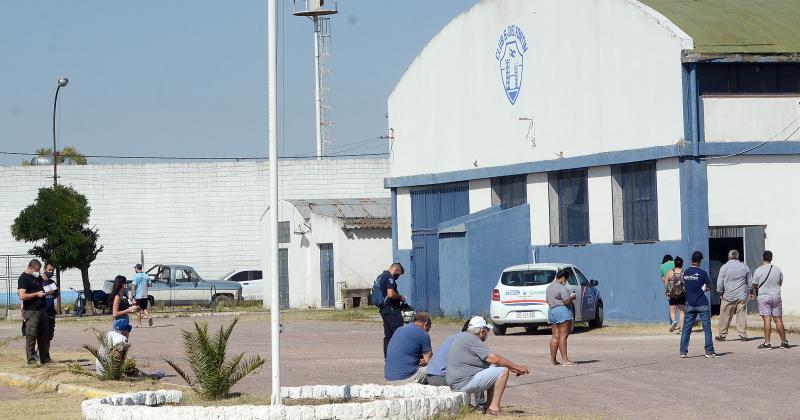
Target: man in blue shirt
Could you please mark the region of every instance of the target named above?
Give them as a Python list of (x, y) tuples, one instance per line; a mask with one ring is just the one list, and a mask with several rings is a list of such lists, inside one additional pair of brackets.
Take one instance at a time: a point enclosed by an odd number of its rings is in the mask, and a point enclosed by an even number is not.
[(134, 266), (135, 274), (132, 279), (133, 290), (132, 290), (136, 303), (140, 310), (137, 313), (138, 327), (142, 328), (142, 313), (144, 313), (144, 317), (148, 320), (148, 325), (153, 326), (153, 320), (149, 316), (148, 306), (149, 302), (148, 296), (149, 290), (148, 290), (150, 278), (147, 274), (142, 272), (142, 264), (137, 264)]
[(688, 358), (688, 349), (691, 333), (696, 319), (699, 318), (703, 327), (705, 339), (705, 357), (710, 358), (717, 357), (713, 346), (711, 325), (710, 320), (710, 303), (705, 293), (706, 290), (710, 290), (711, 284), (708, 274), (699, 267), (703, 258), (703, 254), (699, 251), (695, 251), (692, 255), (692, 266), (684, 271), (683, 277), (684, 281), (686, 301), (685, 310), (685, 320), (681, 336), (680, 345), (680, 358)]
[(398, 293), (396, 280), (404, 273), (404, 269), (400, 263), (393, 263), (390, 267), (381, 274), (376, 280), (381, 290), (383, 303), (379, 307), (381, 316), (383, 321), (384, 333), (383, 348), (384, 358), (387, 358), (387, 347), (395, 331), (399, 328), (403, 326), (403, 317), (399, 306), (407, 299)]
[(431, 341), (428, 332), (431, 326), (431, 318), (427, 312), (419, 312), (414, 315), (411, 323), (397, 329), (394, 333), (388, 345), (384, 373), (384, 378), (392, 384), (425, 383), (426, 377), (426, 367), (431, 359), (432, 355)]

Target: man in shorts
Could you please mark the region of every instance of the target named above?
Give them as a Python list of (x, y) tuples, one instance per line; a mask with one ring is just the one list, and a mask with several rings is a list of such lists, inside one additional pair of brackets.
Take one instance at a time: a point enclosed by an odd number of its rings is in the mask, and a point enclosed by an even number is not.
[(470, 321), (466, 332), (459, 333), (453, 341), (448, 354), (448, 361), (446, 371), (447, 384), (454, 390), (471, 394), (477, 394), (487, 391), (487, 398), (489, 405), (486, 409), (485, 414), (496, 415), (500, 413), (500, 402), (508, 380), (510, 372), (518, 376), (530, 373), (528, 367), (516, 364), (505, 358), (492, 352), (485, 343), (490, 329), (483, 317), (475, 316)]
[(781, 341), (781, 348), (790, 348), (786, 337), (784, 325), (782, 319), (782, 308), (781, 289), (783, 281), (783, 275), (780, 268), (772, 264), (773, 255), (771, 251), (765, 251), (763, 254), (763, 265), (756, 269), (752, 281), (750, 296), (752, 300), (757, 291), (757, 298), (759, 313), (762, 317), (764, 325), (764, 342), (757, 347), (760, 349), (772, 349), (771, 342), (771, 323), (774, 319)]
[(149, 301), (148, 297), (149, 277), (148, 275), (142, 272), (142, 265), (137, 263), (134, 267), (135, 273), (132, 279), (133, 288), (132, 293), (140, 310), (137, 313), (137, 317), (138, 327), (142, 328), (142, 317), (147, 318), (149, 327), (153, 325), (153, 320), (150, 318), (148, 309)]

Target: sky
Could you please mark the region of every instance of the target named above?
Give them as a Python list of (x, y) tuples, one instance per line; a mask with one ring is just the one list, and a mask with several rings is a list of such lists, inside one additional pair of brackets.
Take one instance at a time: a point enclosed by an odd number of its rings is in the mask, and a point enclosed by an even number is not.
[[(0, 9), (0, 152), (29, 152), (52, 145), (52, 102), (59, 77), (67, 77), (70, 83), (60, 91), (57, 130), (59, 148), (69, 145), (88, 155), (149, 156), (253, 157), (267, 155), (267, 1), (141, 0), (135, 2), (84, 0), (79, 2), (8, 0)], [(332, 92), (334, 153), (353, 154), (386, 152), (386, 140), (364, 141), (386, 134), (386, 109), (389, 94), (423, 46), (451, 20), (478, 0), (407, 0), (399, 2), (380, 0), (339, 0), (339, 14), (332, 16)], [(292, 1), (279, 0), (279, 156), (314, 155), (315, 149), (313, 41), (312, 25), (308, 18), (291, 16)], [(0, 164), (19, 164), (21, 156), (0, 155)], [(93, 163), (108, 163), (115, 160), (92, 158)]]

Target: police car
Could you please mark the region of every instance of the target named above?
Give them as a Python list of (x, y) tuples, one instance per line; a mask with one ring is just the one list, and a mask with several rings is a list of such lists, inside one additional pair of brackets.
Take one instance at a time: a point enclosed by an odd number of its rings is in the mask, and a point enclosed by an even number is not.
[(492, 292), (490, 314), (494, 335), (504, 335), (508, 327), (523, 327), (528, 331), (535, 331), (539, 326), (548, 325), (548, 306), (545, 294), (547, 286), (552, 282), (558, 269), (566, 270), (567, 276), (566, 286), (570, 292), (576, 292), (574, 322), (588, 322), (591, 328), (601, 327), (603, 322), (603, 302), (597, 287), (599, 283), (595, 280), (590, 280), (573, 264), (528, 264), (510, 267), (503, 270), (499, 280)]

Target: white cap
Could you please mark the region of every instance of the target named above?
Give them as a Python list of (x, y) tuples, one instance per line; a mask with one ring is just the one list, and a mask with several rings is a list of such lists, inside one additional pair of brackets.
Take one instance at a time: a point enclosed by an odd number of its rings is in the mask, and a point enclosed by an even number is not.
[(484, 318), (480, 316), (475, 316), (470, 319), (469, 323), (468, 328), (484, 328), (489, 329), (489, 327), (486, 322)]

